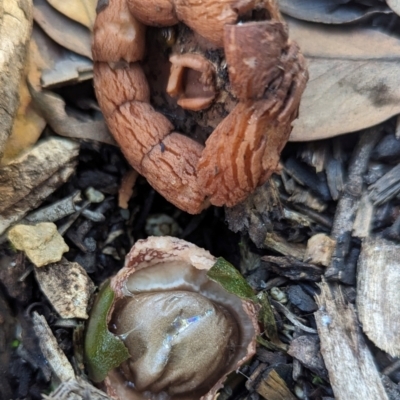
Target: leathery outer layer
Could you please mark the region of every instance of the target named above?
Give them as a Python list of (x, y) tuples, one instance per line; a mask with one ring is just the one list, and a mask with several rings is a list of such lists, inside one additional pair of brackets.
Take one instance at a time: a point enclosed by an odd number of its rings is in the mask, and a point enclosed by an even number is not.
[(107, 318), (110, 331), (122, 339), (130, 354), (130, 358), (117, 367), (108, 372), (103, 384), (109, 396), (118, 400), (142, 400), (150, 398), (154, 400), (210, 400), (215, 398), (228, 374), (236, 370), (254, 355), (256, 347), (256, 336), (259, 332), (256, 306), (252, 301), (239, 298), (208, 278), (207, 272), (215, 263), (216, 259), (207, 251), (183, 240), (171, 237), (150, 237), (136, 243), (126, 258), (125, 266), (111, 281), (110, 286), (115, 296)]
[[(292, 121), (297, 117), (300, 100), (308, 78), (305, 60), (296, 43), (289, 40), (286, 25), (280, 16), (276, 2), (270, 0), (99, 0), (93, 38), (94, 80), (97, 97), (107, 123), (129, 163), (148, 180), (151, 185), (169, 201), (181, 209), (193, 214), (198, 213), (211, 204), (233, 206), (244, 200), (256, 187), (264, 183), (276, 169), (281, 151), (290, 136)], [(195, 32), (203, 46), (224, 49), (231, 91), (238, 101), (236, 107), (217, 125), (204, 146), (176, 131), (171, 122), (150, 104), (150, 89), (142, 67), (146, 46), (146, 26), (164, 27), (184, 23)], [(197, 51), (201, 47), (185, 54), (172, 54), (170, 80), (166, 89), (169, 94), (178, 98), (178, 105), (185, 109), (197, 111), (207, 109), (216, 99), (218, 92), (214, 77), (216, 73), (213, 63)], [(193, 77), (194, 85), (203, 86), (203, 93), (198, 96), (182, 88), (185, 73)]]

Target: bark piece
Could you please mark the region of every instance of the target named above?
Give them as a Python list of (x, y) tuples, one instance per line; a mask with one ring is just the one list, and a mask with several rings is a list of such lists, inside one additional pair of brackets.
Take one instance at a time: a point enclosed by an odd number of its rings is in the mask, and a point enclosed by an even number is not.
[(266, 256), (262, 257), (262, 261), (266, 262), (268, 269), (279, 275), (287, 277), (292, 280), (301, 280), (320, 281), (322, 275), (324, 271), (321, 267), (306, 263), (300, 261), (292, 257), (285, 257)]
[(374, 219), (374, 206), (372, 202), (368, 192), (363, 192), (356, 215), (353, 226), (353, 236), (360, 238), (365, 238), (369, 236), (371, 231), (372, 224)]
[(352, 265), (346, 258), (350, 257), (351, 249), (352, 230), (356, 215), (363, 192), (363, 188), (364, 184), (363, 177), (367, 170), (371, 153), (381, 134), (380, 128), (373, 127), (365, 131), (360, 137), (352, 155), (348, 170), (348, 178), (343, 192), (336, 208), (333, 227), (331, 233), (332, 239), (336, 240), (336, 247), (333, 254), (330, 265), (326, 271), (325, 275), (328, 280), (338, 280), (347, 284), (355, 284), (355, 271)]
[(300, 361), (304, 366), (319, 376), (328, 381), (328, 373), (325, 366), (323, 359), (320, 352), (320, 346), (319, 339), (317, 335), (304, 335), (298, 337), (291, 342), (289, 347), (288, 354)]
[(70, 195), (63, 199), (34, 211), (24, 219), (30, 223), (49, 222), (54, 222), (59, 220), (76, 212), (77, 210), (77, 203), (81, 201), (81, 195), (80, 191), (75, 191)]
[(253, 389), (265, 399), (268, 400), (296, 400), (296, 398), (288, 388), (285, 382), (276, 371), (275, 369), (269, 369), (265, 372), (261, 372), (265, 367), (264, 365), (260, 365), (251, 376), (246, 386), (249, 390)]
[(397, 165), (394, 167), (384, 175), (368, 188), (370, 192), (370, 196), (372, 201), (374, 205), (379, 205), (383, 204), (387, 202), (396, 196), (400, 191), (400, 182), (399, 177), (400, 169), (400, 165)]
[(314, 301), (311, 296), (310, 296), (304, 291), (300, 285), (293, 285), (288, 288), (287, 292), (290, 302), (302, 311), (307, 313), (316, 311), (317, 307)]
[(267, 233), (271, 231), (273, 226), (273, 221), (283, 219), (283, 212), (279, 197), (279, 191), (271, 178), (267, 183), (256, 189), (246, 200), (231, 208), (226, 208), (226, 219), (231, 230), (235, 232), (244, 232), (248, 233), (251, 239), (258, 248), (263, 247)]
[(13, 224), (20, 220), (30, 211), (37, 208), (43, 201), (59, 187), (67, 181), (68, 179), (75, 171), (76, 160), (74, 159), (67, 163), (59, 170), (48, 179), (34, 188), (32, 190), (27, 197), (14, 204), (1, 213), (0, 218), (0, 234), (2, 234)]
[(17, 111), (19, 100), (19, 87), (22, 74), (24, 70), (26, 54), (31, 32), (32, 22), (32, 4), (30, 0), (22, 0), (18, 1), (6, 1), (0, 3), (0, 157), (2, 155), (6, 141), (11, 133), (14, 117)]
[(294, 258), (298, 260), (303, 260), (306, 249), (305, 246), (299, 243), (293, 243), (286, 241), (285, 237), (274, 232), (267, 234), (264, 241), (264, 247), (278, 252), (289, 257)]
[(399, 257), (400, 245), (394, 243), (383, 239), (375, 238), (367, 238), (363, 243), (361, 253), (358, 262), (357, 291), (357, 307), (363, 330), (374, 343), (378, 347), (395, 357), (400, 357), (400, 308), (396, 305), (400, 304), (400, 262)]
[(73, 171), (73, 165), (78, 154), (79, 144), (66, 139), (56, 138), (49, 138), (39, 143), (32, 149), (0, 169), (0, 233), (4, 232), (11, 224), (24, 216), (30, 209), (35, 207), (46, 197), (60, 185), (65, 182)]
[(57, 230), (57, 226), (53, 223), (44, 222), (33, 226), (20, 224), (13, 227), (8, 234), (8, 238), (16, 249), (24, 251), (28, 257), (38, 268), (61, 260), (63, 253), (70, 250)]
[(327, 283), (323, 281), (321, 285), (321, 293), (317, 298), (319, 309), (315, 314), (316, 321), (321, 344), (321, 350), (336, 400), (361, 399), (374, 399), (389, 400), (384, 389), (372, 355), (366, 344), (359, 327), (359, 323), (353, 306), (345, 303), (341, 292), (332, 295)]
[(76, 378), (72, 367), (67, 358), (58, 345), (57, 341), (52, 332), (45, 318), (34, 311), (32, 319), (34, 330), (39, 341), (39, 345), (45, 359), (46, 359), (55, 375), (61, 382)]
[(58, 262), (39, 269), (35, 269), (35, 275), (40, 287), (55, 309), (62, 318), (75, 318), (88, 319), (87, 313), (89, 300), (95, 289), (95, 286), (82, 267), (77, 262), (69, 262), (65, 259)]
[(61, 383), (55, 390), (48, 395), (42, 394), (44, 400), (108, 400), (113, 400), (102, 391), (96, 388), (86, 381), (80, 378), (76, 377), (76, 379), (70, 379)]

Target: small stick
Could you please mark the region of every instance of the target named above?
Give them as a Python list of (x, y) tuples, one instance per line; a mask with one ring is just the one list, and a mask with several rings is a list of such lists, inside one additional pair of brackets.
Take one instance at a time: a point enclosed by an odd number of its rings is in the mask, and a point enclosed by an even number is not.
[(368, 129), (361, 135), (358, 143), (353, 152), (348, 171), (348, 178), (342, 195), (338, 203), (334, 220), (331, 236), (337, 243), (332, 259), (330, 267), (326, 270), (325, 277), (329, 280), (340, 281), (349, 284), (355, 283), (355, 279), (354, 272), (347, 271), (345, 260), (350, 250), (352, 237), (352, 230), (358, 207), (362, 194), (364, 182), (363, 181), (363, 176), (367, 170), (369, 160), (372, 151), (381, 136), (381, 127), (373, 127)]

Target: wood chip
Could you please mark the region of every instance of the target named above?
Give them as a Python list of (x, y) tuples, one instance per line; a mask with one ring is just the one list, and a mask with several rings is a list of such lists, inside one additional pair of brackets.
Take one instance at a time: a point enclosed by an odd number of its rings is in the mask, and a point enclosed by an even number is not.
[(75, 378), (61, 383), (61, 385), (49, 395), (42, 395), (44, 400), (88, 400), (86, 399), (95, 400), (112, 400), (106, 394), (93, 386), (89, 383), (80, 378)]
[(0, 235), (13, 223), (17, 221), (27, 214), (30, 210), (38, 206), (41, 201), (67, 180), (73, 171), (79, 148), (79, 144), (70, 140), (53, 137), (40, 142), (33, 148), (10, 163), (0, 169)]
[(400, 339), (399, 335), (400, 327), (400, 309), (398, 306), (400, 303), (400, 261), (399, 257), (400, 249), (400, 245), (383, 239), (373, 238), (369, 238), (364, 241), (358, 263), (357, 292), (357, 307), (361, 323), (364, 331), (377, 347), (396, 357), (400, 357)]
[(58, 313), (63, 318), (77, 318), (88, 319), (88, 304), (95, 289), (96, 288), (84, 269), (77, 262), (69, 262), (64, 259), (58, 262), (39, 269), (35, 269), (35, 275), (41, 289)]
[(78, 154), (79, 145), (72, 141), (59, 138), (52, 138), (41, 142), (31, 150), (9, 164), (0, 169), (0, 213), (20, 200), (26, 197), (32, 189), (47, 179), (50, 175), (54, 173)]
[(57, 341), (52, 332), (45, 318), (34, 311), (32, 318), (33, 322), (33, 327), (39, 342), (39, 345), (44, 357), (49, 364), (54, 374), (61, 382), (76, 378), (72, 367), (65, 355), (58, 345)]
[(13, 224), (17, 222), (26, 215), (29, 211), (34, 209), (40, 205), (44, 199), (45, 199), (60, 186), (65, 183), (75, 170), (76, 159), (73, 159), (49, 178), (32, 190), (27, 197), (19, 201), (0, 214), (0, 234), (2, 234)]
[(287, 387), (286, 383), (274, 369), (270, 369), (265, 372), (261, 372), (266, 366), (261, 364), (255, 371), (251, 376), (246, 386), (250, 390), (255, 389), (257, 393), (267, 400), (296, 400), (296, 398)]
[(289, 242), (282, 236), (275, 232), (271, 232), (266, 234), (264, 241), (264, 246), (265, 248), (273, 250), (286, 256), (292, 257), (298, 260), (303, 260), (305, 253), (306, 249), (304, 245), (299, 243), (295, 243)]
[(19, 224), (15, 226), (9, 231), (8, 236), (9, 240), (17, 250), (21, 250), (25, 252), (30, 261), (38, 267), (41, 267), (61, 260), (63, 253), (67, 252), (69, 248), (66, 244), (62, 236), (58, 233), (56, 224), (49, 222), (45, 222), (34, 225), (27, 225)]
[(321, 285), (321, 294), (316, 298), (320, 309), (315, 314), (316, 321), (321, 344), (321, 350), (336, 400), (363, 399), (372, 399), (389, 400), (385, 391), (371, 353), (360, 330), (355, 310), (351, 304), (345, 304), (341, 291), (334, 296), (324, 280)]
[(292, 280), (301, 280), (320, 281), (323, 270), (321, 267), (315, 265), (302, 262), (294, 258), (290, 257), (262, 256), (261, 260), (265, 262), (265, 266), (276, 274), (279, 275), (284, 276)]
[(314, 335), (303, 335), (296, 338), (291, 342), (289, 347), (288, 354), (300, 361), (303, 365), (317, 375), (328, 381), (328, 374), (323, 360), (320, 351), (320, 347), (319, 340), (318, 336)]
[(307, 248), (304, 257), (304, 261), (319, 265), (328, 266), (330, 265), (332, 255), (336, 245), (336, 241), (332, 239), (327, 235), (322, 233), (320, 233), (313, 236), (308, 240), (307, 244)]

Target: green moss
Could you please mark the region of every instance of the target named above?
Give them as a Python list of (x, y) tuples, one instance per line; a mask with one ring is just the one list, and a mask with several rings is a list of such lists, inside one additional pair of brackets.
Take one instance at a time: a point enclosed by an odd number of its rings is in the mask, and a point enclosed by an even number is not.
[(99, 382), (103, 381), (109, 371), (119, 366), (124, 361), (130, 357), (128, 350), (123, 343), (121, 339), (109, 332), (107, 324), (107, 317), (114, 300), (115, 295), (107, 281), (101, 288), (92, 309), (88, 324), (85, 338), (84, 353), (90, 379), (95, 382)]
[(241, 298), (257, 301), (254, 294), (253, 290), (237, 269), (223, 258), (218, 258), (216, 262), (210, 270), (208, 271), (207, 276), (212, 280), (218, 283), (226, 290), (230, 293), (234, 294)]

